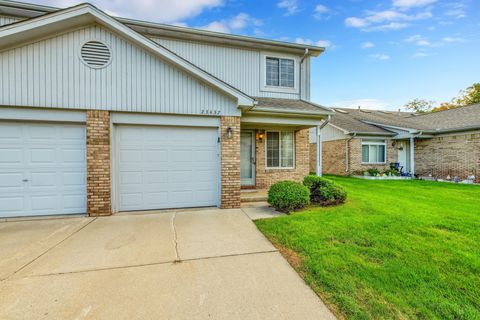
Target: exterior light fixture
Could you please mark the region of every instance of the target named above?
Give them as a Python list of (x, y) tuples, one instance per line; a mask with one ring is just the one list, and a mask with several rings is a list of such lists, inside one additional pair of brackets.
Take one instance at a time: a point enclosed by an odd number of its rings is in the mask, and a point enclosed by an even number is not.
[(264, 133), (262, 132), (258, 132), (257, 131), (256, 136), (257, 141), (262, 142), (264, 137)]
[(228, 139), (232, 139), (233, 137), (233, 131), (231, 127), (228, 127), (226, 131), (227, 140)]

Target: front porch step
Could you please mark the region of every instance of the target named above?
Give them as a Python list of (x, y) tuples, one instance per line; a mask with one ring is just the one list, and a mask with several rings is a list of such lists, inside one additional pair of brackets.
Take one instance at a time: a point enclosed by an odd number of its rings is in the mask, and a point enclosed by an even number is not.
[(263, 202), (267, 201), (268, 196), (267, 195), (267, 190), (242, 190), (241, 193), (241, 202), (243, 203), (256, 202)]

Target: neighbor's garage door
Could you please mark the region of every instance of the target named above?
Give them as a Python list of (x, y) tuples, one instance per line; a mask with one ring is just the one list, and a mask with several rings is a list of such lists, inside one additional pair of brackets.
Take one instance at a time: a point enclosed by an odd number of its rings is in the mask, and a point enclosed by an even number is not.
[(171, 127), (165, 126), (138, 126), (120, 125), (116, 127), (117, 133), (118, 194), (119, 211), (208, 206), (219, 205), (219, 172), (218, 143), (218, 132), (216, 128)]
[(86, 213), (86, 188), (85, 125), (79, 125), (24, 122), (0, 122), (0, 216), (4, 217)]

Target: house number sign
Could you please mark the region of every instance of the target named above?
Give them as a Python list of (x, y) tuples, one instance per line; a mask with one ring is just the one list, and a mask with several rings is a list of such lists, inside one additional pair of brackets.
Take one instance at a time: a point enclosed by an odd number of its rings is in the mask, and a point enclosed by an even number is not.
[(215, 109), (201, 109), (201, 114), (210, 115), (219, 115), (221, 114), (221, 110)]

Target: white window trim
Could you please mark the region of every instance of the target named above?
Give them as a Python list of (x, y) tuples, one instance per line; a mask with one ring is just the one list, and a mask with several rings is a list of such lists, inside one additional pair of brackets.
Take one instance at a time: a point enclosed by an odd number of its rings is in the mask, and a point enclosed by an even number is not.
[[(296, 161), (296, 149), (295, 132), (290, 130), (266, 130), (265, 133), (265, 146), (264, 144), (265, 151), (264, 149), (265, 155), (265, 168), (269, 170), (290, 170), (295, 169)], [(282, 132), (287, 132), (292, 133), (293, 137), (293, 166), (289, 167), (281, 167), (281, 140), (280, 142)], [(267, 142), (268, 132), (274, 132), (279, 133), (279, 167), (269, 167), (268, 165)]]
[[(386, 164), (387, 162), (387, 147), (386, 142), (384, 139), (383, 142), (377, 142), (373, 141), (366, 139), (368, 140), (362, 140), (361, 146), (362, 144), (361, 153), (362, 164), (375, 165)], [(384, 147), (384, 157), (385, 161), (383, 162), (364, 162), (363, 159), (363, 145), (383, 145)], [(369, 155), (369, 161), (370, 159), (370, 153)]]
[[(298, 56), (288, 55), (282, 55), (266, 52), (261, 53), (261, 68), (260, 72), (261, 78), (260, 84), (261, 83), (260, 91), (268, 92), (289, 93), (299, 93), (299, 64), (300, 60)], [(267, 75), (266, 77), (267, 70), (266, 65), (266, 58), (270, 58), (287, 59), (294, 60), (294, 87), (270, 86), (266, 84)]]

